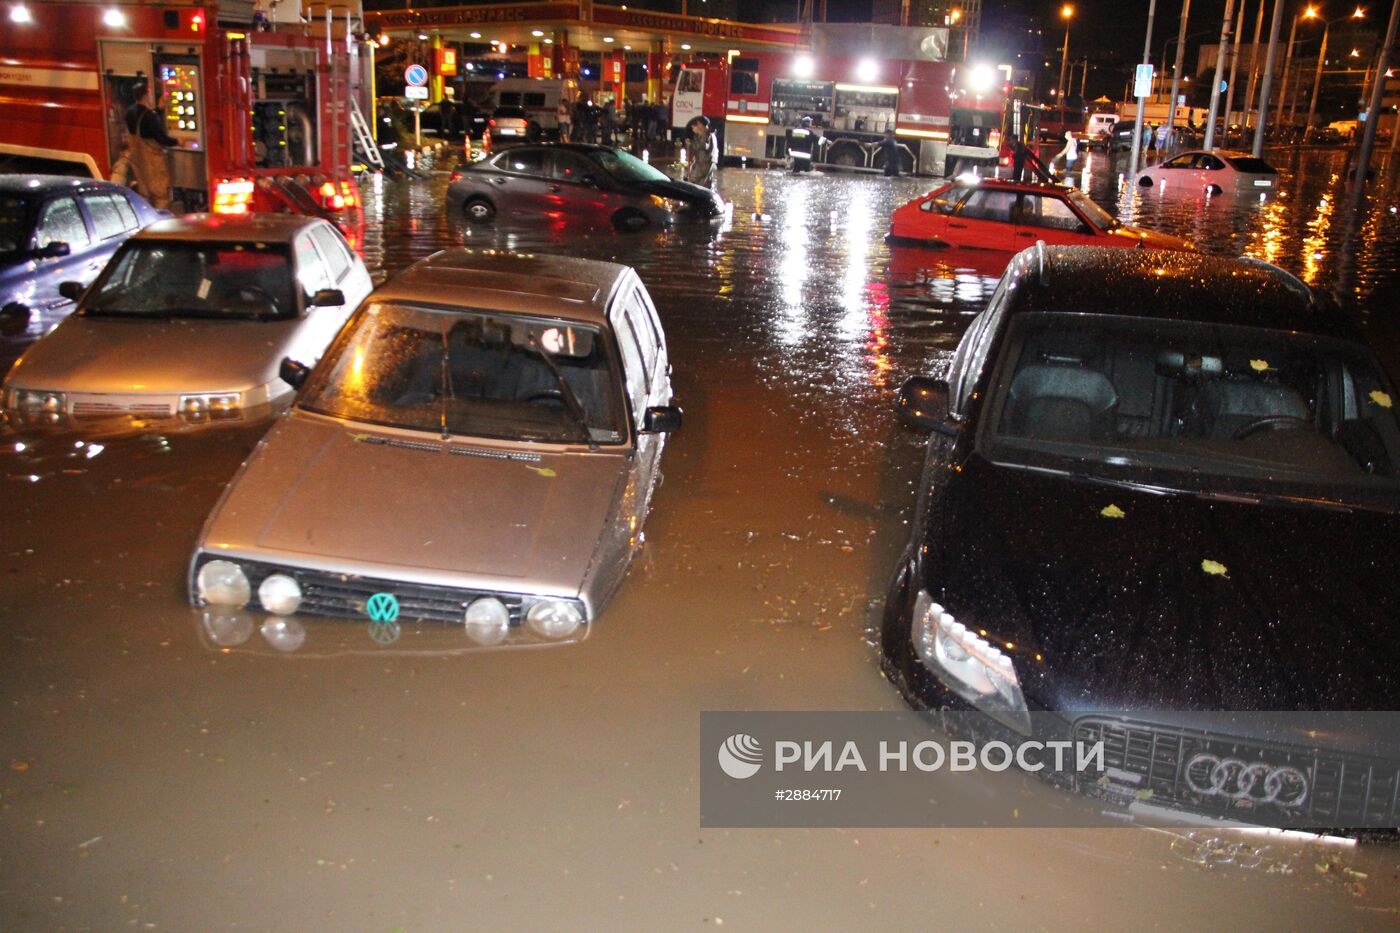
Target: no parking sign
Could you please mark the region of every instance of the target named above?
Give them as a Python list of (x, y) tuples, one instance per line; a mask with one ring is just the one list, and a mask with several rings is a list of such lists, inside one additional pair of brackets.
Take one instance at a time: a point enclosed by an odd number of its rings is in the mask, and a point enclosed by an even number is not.
[(406, 83), (410, 86), (417, 87), (421, 87), (425, 86), (428, 80), (428, 72), (425, 66), (418, 64), (411, 64), (406, 68), (404, 73)]

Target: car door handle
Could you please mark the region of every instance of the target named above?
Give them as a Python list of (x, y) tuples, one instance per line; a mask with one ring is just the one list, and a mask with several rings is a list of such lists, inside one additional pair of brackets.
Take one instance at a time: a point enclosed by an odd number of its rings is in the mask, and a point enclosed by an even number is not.
[(1034, 238), (1036, 234), (1032, 232), (1017, 231), (1016, 235), (1020, 237), (1030, 238)]
[(556, 184), (551, 184), (546, 187), (548, 191), (557, 193), (562, 190), (560, 185)]
[(949, 228), (958, 229), (966, 229), (968, 225), (957, 223), (949, 222), (948, 225)]

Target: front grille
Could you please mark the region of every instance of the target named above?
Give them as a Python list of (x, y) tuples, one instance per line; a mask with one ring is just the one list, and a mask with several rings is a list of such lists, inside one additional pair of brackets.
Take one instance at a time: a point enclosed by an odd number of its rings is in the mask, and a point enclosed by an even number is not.
[[(1091, 743), (1104, 741), (1106, 765), (1120, 793), (1127, 792), (1142, 800), (1213, 817), (1286, 825), (1349, 827), (1400, 826), (1400, 763), (1333, 751), (1128, 722), (1087, 717), (1075, 722), (1075, 740)], [(1306, 780), (1305, 792), (1300, 793), (1295, 773)], [(1215, 761), (1235, 763), (1216, 771)]]
[(419, 584), (241, 561), (237, 561), (248, 576), (256, 600), (257, 589), (265, 578), (275, 572), (292, 576), (302, 588), (303, 599), (297, 613), (341, 617), (364, 618), (366, 601), (378, 592), (391, 592), (398, 601), (401, 620), (446, 622), (461, 625), (466, 607), (477, 598), (488, 595), (500, 599), (509, 611), (512, 625), (519, 625), (522, 613), (522, 596), (513, 594), (489, 593), (481, 591)]
[(120, 402), (82, 400), (73, 402), (72, 413), (76, 416), (137, 415), (159, 417), (169, 417), (173, 412), (172, 404), (164, 402)]

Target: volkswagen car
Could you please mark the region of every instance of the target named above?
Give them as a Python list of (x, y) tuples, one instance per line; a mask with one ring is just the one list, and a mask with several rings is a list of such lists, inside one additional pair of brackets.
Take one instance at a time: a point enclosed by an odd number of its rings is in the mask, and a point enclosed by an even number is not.
[(723, 217), (727, 206), (713, 190), (673, 179), (630, 153), (609, 147), (585, 144), (519, 145), (453, 174), (447, 193), (448, 214), (481, 224), (501, 215), (517, 219), (571, 220), (626, 229), (669, 225), (681, 219), (711, 220)]
[(1213, 194), (1232, 193), (1256, 193), (1271, 194), (1278, 188), (1278, 170), (1267, 162), (1246, 152), (1216, 149), (1188, 151), (1153, 165), (1139, 173), (1136, 183), (1143, 188), (1155, 188), (1164, 192), (1175, 190), (1193, 193), (1207, 191)]
[(1190, 250), (1194, 245), (1178, 237), (1123, 225), (1076, 188), (1051, 184), (990, 179), (960, 179), (912, 200), (895, 210), (891, 219), (890, 238), (901, 242), (1015, 252), (1042, 240), (1050, 244)]
[(1238, 713), (1400, 709), (1394, 629), (1400, 606), (1395, 542), (1400, 531), (1400, 433), (1394, 384), (1339, 311), (1292, 275), (1260, 261), (1147, 250), (1127, 252), (1042, 246), (1020, 253), (961, 342), (945, 377), (912, 377), (898, 393), (904, 420), (931, 433), (911, 537), (895, 570), (885, 606), (881, 642), (884, 669), (916, 708), (978, 710), (1001, 727), (1025, 734), (1045, 712), (1075, 737), (1106, 741), (1108, 776), (1082, 790), (1113, 791), (1187, 813), (1285, 825), (1300, 819), (1338, 827), (1399, 825), (1397, 731), (1294, 727), (1263, 734)]
[(232, 216), (198, 215), (159, 221), (126, 242), (90, 289), (73, 280), (60, 287), (66, 296), (78, 302), (77, 310), (25, 352), (3, 382), (6, 410), (42, 423), (98, 416), (138, 416), (142, 418), (237, 419), (243, 412), (288, 401), (293, 389), (277, 376), (284, 356), (311, 363), (321, 355), (372, 284), (364, 264), (330, 222), (298, 215), (253, 214)]
[(559, 257), (455, 249), (421, 261), (369, 296), (314, 370), (287, 361), (285, 377), (302, 388), (295, 404), (271, 429), (229, 486), (200, 535), (189, 569), (189, 597), (198, 606), (286, 615), (303, 614), (357, 618), (381, 625), (410, 622), (457, 627), (467, 641), (483, 646), (566, 643), (583, 639), (639, 549), (666, 434), (679, 426), (682, 413), (673, 405), (666, 343), (654, 306), (636, 273), (626, 266)]
[(90, 284), (122, 243), (142, 227), (170, 214), (155, 209), (137, 193), (111, 182), (62, 176), (0, 175), (0, 336), (29, 341), (48, 331), (74, 307), (71, 299), (60, 294), (59, 284), (70, 281)]

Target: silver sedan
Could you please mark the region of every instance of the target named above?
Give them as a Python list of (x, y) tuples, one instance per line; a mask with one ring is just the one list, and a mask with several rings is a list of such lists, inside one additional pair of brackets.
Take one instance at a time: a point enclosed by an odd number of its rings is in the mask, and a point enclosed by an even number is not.
[(299, 216), (260, 214), (236, 217), (198, 215), (156, 222), (126, 242), (88, 290), (73, 282), (60, 287), (79, 303), (76, 311), (23, 354), (4, 381), (4, 405), (17, 418), (41, 425), (105, 415), (198, 420), (237, 419), (245, 412), (289, 399), (293, 389), (277, 376), (284, 356), (311, 363), (318, 359), (373, 284), (364, 265), (332, 225), (323, 220)]
[(283, 378), (303, 386), (296, 404), (269, 432), (231, 484), (198, 540), (189, 571), (190, 600), (213, 611), (261, 610), (279, 617), (299, 613), (370, 619), (374, 638), (395, 640), (402, 620), (456, 625), (476, 645), (563, 643), (582, 639), (639, 548), (666, 433), (680, 426), (680, 410), (672, 406), (667, 349), (654, 307), (636, 273), (625, 266), (566, 258), (455, 250), (420, 262), (370, 296), (313, 371), (287, 361)]

